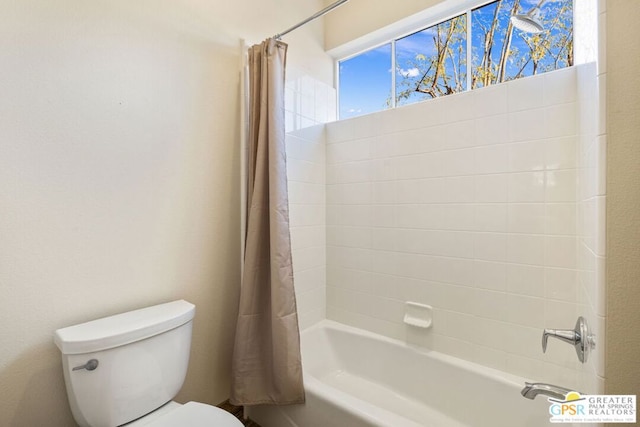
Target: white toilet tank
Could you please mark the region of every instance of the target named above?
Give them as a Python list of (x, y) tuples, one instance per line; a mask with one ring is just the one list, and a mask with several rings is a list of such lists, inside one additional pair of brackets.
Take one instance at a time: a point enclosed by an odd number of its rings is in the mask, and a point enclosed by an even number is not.
[(184, 299), (116, 315), (57, 330), (55, 334), (55, 342), (62, 353), (63, 368), (68, 397), (75, 421), (82, 427), (112, 427), (121, 425), (143, 416), (173, 399), (182, 386), (186, 375), (189, 359), (193, 318), (195, 313), (195, 306)]

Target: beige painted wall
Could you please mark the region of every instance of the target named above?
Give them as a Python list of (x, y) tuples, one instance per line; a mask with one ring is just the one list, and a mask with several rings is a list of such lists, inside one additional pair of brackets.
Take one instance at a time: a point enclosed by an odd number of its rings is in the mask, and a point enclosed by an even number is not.
[(606, 94), (607, 128), (607, 262), (606, 267), (607, 303), (605, 391), (610, 394), (640, 394), (640, 282), (640, 76), (637, 72), (640, 68), (640, 28), (637, 24), (640, 17), (640, 2), (631, 2), (623, 0), (607, 0), (606, 5), (606, 18), (607, 90)]
[[(321, 1), (187, 0), (183, 1), (73, 0), (0, 0), (0, 168), (0, 426), (74, 426), (66, 398), (59, 354), (51, 338), (55, 329), (98, 317), (179, 298), (187, 299), (197, 306), (189, 377), (178, 400), (196, 400), (216, 404), (228, 397), (228, 374), (239, 282), (239, 198), (238, 91), (239, 37), (256, 42), (291, 25), (321, 7)], [(300, 30), (285, 39), (290, 42), (289, 63), (323, 81), (332, 81), (332, 64), (322, 51), (322, 27), (319, 23)]]
[(336, 11), (326, 16), (325, 21), (325, 46), (328, 51), (343, 44), (368, 34), (413, 14), (417, 13), (438, 3), (443, 0), (404, 0), (400, 1), (378, 0), (349, 0)]

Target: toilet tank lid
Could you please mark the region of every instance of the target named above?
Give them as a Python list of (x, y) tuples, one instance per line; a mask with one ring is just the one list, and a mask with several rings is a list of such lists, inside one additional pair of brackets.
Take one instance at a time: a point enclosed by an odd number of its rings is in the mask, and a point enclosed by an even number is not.
[(195, 313), (195, 305), (183, 300), (178, 300), (107, 317), (76, 325), (56, 330), (54, 336), (54, 341), (63, 354), (84, 354), (108, 349), (124, 345), (150, 337), (178, 327), (192, 320)]

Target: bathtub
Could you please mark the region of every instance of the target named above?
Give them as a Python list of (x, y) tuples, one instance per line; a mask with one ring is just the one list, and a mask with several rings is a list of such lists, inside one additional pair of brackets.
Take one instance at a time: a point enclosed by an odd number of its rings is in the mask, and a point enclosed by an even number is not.
[(255, 406), (247, 408), (248, 416), (263, 427), (416, 427), (420, 426), (525, 427), (537, 427), (549, 425), (549, 404), (543, 395), (533, 400), (522, 398), (520, 391), (524, 384), (524, 379), (433, 351), (411, 347), (402, 342), (327, 320), (325, 320), (301, 333), (306, 401), (304, 405), (279, 406)]

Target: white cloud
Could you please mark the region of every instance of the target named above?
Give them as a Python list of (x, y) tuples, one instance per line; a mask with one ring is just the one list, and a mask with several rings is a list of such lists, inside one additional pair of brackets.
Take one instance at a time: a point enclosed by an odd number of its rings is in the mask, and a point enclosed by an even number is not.
[(405, 69), (399, 69), (398, 73), (403, 77), (407, 78), (408, 77), (416, 77), (420, 75), (420, 71), (419, 69), (414, 67), (415, 68)]
[(353, 109), (353, 108), (346, 111), (349, 113), (359, 113), (363, 111), (360, 109)]

